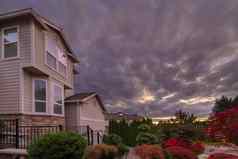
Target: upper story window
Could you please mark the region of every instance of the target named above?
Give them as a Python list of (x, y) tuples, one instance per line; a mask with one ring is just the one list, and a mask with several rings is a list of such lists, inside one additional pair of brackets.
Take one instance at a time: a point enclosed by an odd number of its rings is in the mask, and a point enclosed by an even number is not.
[(54, 85), (53, 89), (54, 99), (54, 114), (63, 114), (63, 106), (64, 100), (63, 91), (63, 87), (57, 86), (59, 85)]
[(59, 45), (57, 38), (50, 34), (46, 34), (46, 61), (47, 65), (58, 72), (64, 76), (66, 76), (67, 64), (67, 58), (63, 50)]
[(35, 112), (40, 113), (46, 113), (46, 98), (47, 84), (45, 80), (36, 79), (38, 80), (34, 80), (34, 96), (35, 108)]
[(62, 75), (66, 76), (67, 60), (65, 59), (67, 59), (65, 54), (64, 53), (60, 48), (58, 53), (59, 53), (58, 69), (58, 70)]
[(18, 56), (18, 44), (19, 46), (18, 37), (18, 27), (10, 27), (12, 28), (7, 28), (3, 29), (3, 58), (13, 58)]

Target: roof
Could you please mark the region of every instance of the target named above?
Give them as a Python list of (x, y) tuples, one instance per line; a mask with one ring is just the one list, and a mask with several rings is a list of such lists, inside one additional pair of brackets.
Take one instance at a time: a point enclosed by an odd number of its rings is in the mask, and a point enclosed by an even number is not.
[(91, 93), (79, 93), (69, 97), (64, 100), (69, 101), (79, 100), (82, 101), (87, 98), (95, 94), (94, 92), (89, 92)]
[(79, 93), (66, 98), (65, 101), (65, 103), (74, 103), (78, 102), (83, 103), (94, 97), (98, 100), (100, 106), (103, 110), (105, 112), (107, 111), (103, 103), (102, 102), (101, 98), (94, 92), (87, 92), (83, 93)]
[(55, 32), (59, 33), (58, 34), (61, 38), (65, 46), (68, 51), (67, 55), (76, 63), (80, 62), (79, 61), (79, 59), (73, 54), (73, 50), (72, 49), (67, 41), (63, 32), (63, 29), (51, 22), (47, 19), (39, 15), (36, 11), (31, 8), (27, 8), (25, 9), (17, 10), (1, 14), (0, 15), (0, 21), (6, 20), (14, 18), (16, 18), (29, 15), (33, 17), (40, 25), (44, 30), (49, 30), (47, 29), (52, 28)]

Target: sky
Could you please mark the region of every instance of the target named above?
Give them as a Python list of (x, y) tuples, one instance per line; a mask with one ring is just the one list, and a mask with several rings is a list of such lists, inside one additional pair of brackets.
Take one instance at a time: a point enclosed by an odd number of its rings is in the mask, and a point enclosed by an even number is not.
[(101, 97), (108, 110), (113, 112), (118, 111), (133, 113), (147, 114), (153, 116), (170, 116), (180, 109), (200, 116), (204, 116), (211, 112), (215, 99), (225, 95), (231, 97), (237, 96), (238, 84), (238, 75), (237, 71), (238, 65), (238, 0), (170, 0), (0, 0), (0, 12), (4, 12), (19, 9), (31, 7), (35, 9), (39, 14), (49, 19), (63, 28), (67, 38), (73, 49), (80, 59), (80, 74), (76, 77), (75, 86), (77, 92), (97, 92)]

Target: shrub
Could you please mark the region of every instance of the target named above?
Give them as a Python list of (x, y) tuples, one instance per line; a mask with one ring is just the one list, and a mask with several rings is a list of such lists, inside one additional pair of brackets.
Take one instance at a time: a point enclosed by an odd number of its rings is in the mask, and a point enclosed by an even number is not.
[(115, 134), (111, 134), (107, 136), (104, 136), (103, 141), (104, 143), (109, 145), (113, 145), (117, 147), (119, 152), (119, 155), (122, 156), (126, 153), (129, 152), (129, 149), (126, 145), (122, 143), (122, 141), (121, 137)]
[(236, 156), (229, 154), (219, 153), (215, 153), (217, 154), (213, 154), (208, 157), (208, 159), (238, 159), (238, 156)]
[(153, 145), (148, 145), (144, 144), (144, 145), (137, 146), (135, 149), (135, 151), (136, 155), (140, 157), (142, 159), (165, 159), (165, 157), (163, 153), (163, 152), (159, 146)]
[(103, 139), (103, 143), (111, 145), (118, 145), (122, 143), (122, 139), (119, 135), (113, 134), (109, 134), (108, 136), (104, 135)]
[(60, 132), (62, 133), (49, 134), (34, 142), (28, 147), (29, 159), (67, 159), (82, 159), (83, 154), (87, 144), (86, 140), (81, 136), (77, 134), (73, 133), (72, 133)]
[(121, 144), (117, 145), (117, 146), (119, 154), (119, 156), (122, 156), (128, 153), (129, 151), (129, 147), (124, 144)]
[(113, 159), (119, 156), (118, 148), (116, 146), (103, 144), (97, 144), (99, 145), (90, 146), (86, 149), (84, 159)]
[(231, 142), (238, 145), (238, 115), (237, 117), (238, 111), (238, 106), (236, 106), (223, 112), (216, 113), (210, 117), (207, 132), (208, 136), (217, 140), (224, 139), (228, 142)]
[(139, 131), (144, 132), (148, 132), (152, 129), (151, 128), (148, 124), (142, 124), (138, 127)]
[(156, 136), (150, 133), (143, 133), (143, 132), (137, 135), (139, 136), (136, 137), (136, 141), (138, 145), (147, 144), (157, 144), (158, 142), (158, 140)]
[(189, 148), (187, 149), (191, 148), (192, 144), (189, 140), (187, 140), (179, 138), (171, 138), (163, 142), (162, 146), (165, 148), (173, 146), (177, 146), (187, 148)]
[(203, 144), (201, 143), (194, 143), (191, 147), (192, 151), (196, 154), (198, 155), (203, 153), (205, 150), (205, 148)]
[(168, 153), (171, 154), (173, 158), (180, 159), (197, 159), (197, 156), (190, 150), (186, 148), (178, 146), (170, 146), (172, 147), (168, 147), (164, 150)]

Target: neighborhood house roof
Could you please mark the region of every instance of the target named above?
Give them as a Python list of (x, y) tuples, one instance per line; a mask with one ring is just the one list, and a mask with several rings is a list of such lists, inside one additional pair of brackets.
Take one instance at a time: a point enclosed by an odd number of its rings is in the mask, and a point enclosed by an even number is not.
[(51, 28), (58, 33), (58, 34), (61, 38), (65, 46), (68, 51), (67, 55), (75, 62), (79, 62), (78, 58), (73, 53), (73, 51), (70, 46), (65, 37), (64, 32), (63, 34), (63, 29), (54, 24), (47, 19), (41, 16), (31, 8), (25, 8), (27, 9), (17, 10), (10, 12), (2, 14), (0, 14), (0, 21), (6, 20), (9, 19), (16, 18), (29, 15), (33, 17), (36, 22), (38, 22), (41, 26), (43, 29), (48, 30)]
[(102, 111), (106, 111), (106, 109), (103, 103), (102, 102), (101, 98), (94, 92), (89, 92), (87, 93), (79, 93), (66, 98), (65, 101), (65, 103), (74, 103), (79, 102), (83, 103), (94, 97), (98, 100), (100, 107), (104, 110)]
[(68, 101), (78, 100), (82, 101), (91, 96), (95, 94), (96, 93), (90, 92), (92, 93), (79, 93), (69, 97), (64, 100)]

